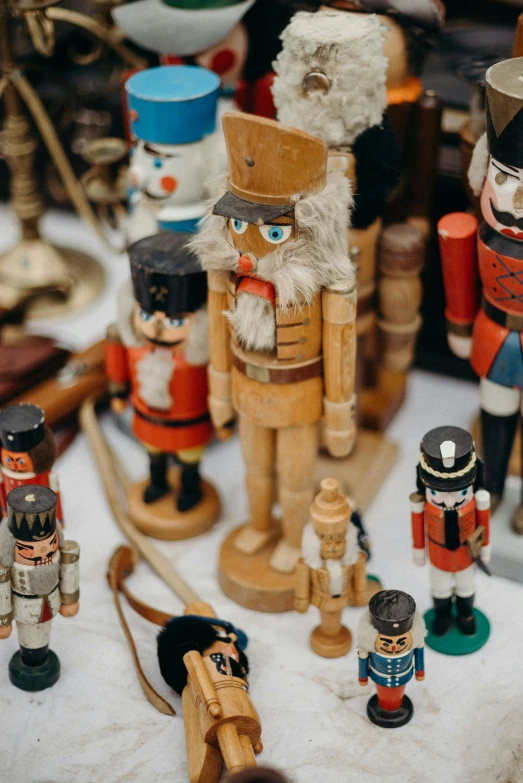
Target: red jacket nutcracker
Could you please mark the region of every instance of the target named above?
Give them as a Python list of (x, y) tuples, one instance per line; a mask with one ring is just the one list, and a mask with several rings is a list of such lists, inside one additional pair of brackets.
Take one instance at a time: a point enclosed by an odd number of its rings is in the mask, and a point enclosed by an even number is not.
[(181, 490), (177, 500), (177, 510), (188, 511), (202, 499), (199, 465), (203, 452), (213, 433), (207, 408), (207, 359), (206, 278), (196, 258), (186, 247), (187, 235), (180, 232), (167, 232), (142, 239), (129, 249), (134, 298), (127, 285), (120, 295), (117, 324), (109, 327), (106, 346), (106, 366), (114, 410), (123, 410), (125, 397), (129, 396), (134, 411), (133, 428), (135, 435), (146, 447), (150, 460), (150, 482), (145, 490), (143, 499), (147, 504), (157, 500), (169, 491), (166, 475), (168, 455), (174, 455), (181, 468)]
[(430, 630), (437, 636), (442, 636), (450, 629), (453, 601), (455, 597), (459, 631), (467, 635), (473, 635), (477, 629), (473, 609), (475, 586), (474, 568), (479, 556), (484, 564), (490, 557), (490, 494), (483, 489), (474, 490), (481, 485), (482, 466), (477, 457), (472, 438), (467, 431), (459, 427), (443, 426), (430, 431), (422, 438), (420, 459), (417, 469), (418, 491), (410, 496), (414, 561), (416, 565), (424, 565), (426, 551), (430, 562), (430, 582), (435, 611), (434, 625)]
[(55, 492), (57, 500), (57, 520), (63, 528), (63, 518), (58, 479), (57, 475), (52, 468), (57, 456), (56, 444), (52, 431), (45, 424), (45, 413), (39, 406), (28, 403), (18, 403), (0, 410), (0, 438), (1, 444), (0, 461), (0, 499), (3, 517), (7, 515), (7, 494), (17, 487), (25, 485), (40, 485), (48, 487)]
[[(522, 335), (523, 331), (523, 83), (521, 79), (523, 57), (496, 63), (486, 73), (487, 133), (479, 141), (474, 152), (469, 177), (473, 189), (481, 198), (482, 222), (479, 226), (474, 217), (461, 213), (446, 215), (438, 225), (447, 305), (446, 314), (449, 344), (454, 353), (469, 360), (480, 377), (482, 443), (485, 466), (485, 486), (491, 492), (493, 509), (497, 506), (503, 494), (509, 459), (520, 415), (523, 385)], [(512, 521), (515, 531), (523, 534), (523, 507), (519, 506)]]

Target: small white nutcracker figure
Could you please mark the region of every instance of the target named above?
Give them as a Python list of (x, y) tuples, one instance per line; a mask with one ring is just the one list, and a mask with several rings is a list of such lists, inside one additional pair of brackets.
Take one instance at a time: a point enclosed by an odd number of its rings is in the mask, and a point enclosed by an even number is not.
[(20, 650), (12, 656), (9, 666), (9, 675), (12, 683), (23, 690), (38, 691), (51, 686), (58, 680), (60, 672), (59, 659), (49, 646), (52, 619), (59, 613), (65, 617), (73, 617), (79, 610), (79, 545), (73, 541), (64, 541), (61, 528), (57, 523), (57, 499), (55, 493), (47, 487), (39, 485), (25, 485), (12, 490), (7, 497), (8, 517), (0, 529), (0, 639), (8, 639), (12, 630), (12, 621), (16, 621)]

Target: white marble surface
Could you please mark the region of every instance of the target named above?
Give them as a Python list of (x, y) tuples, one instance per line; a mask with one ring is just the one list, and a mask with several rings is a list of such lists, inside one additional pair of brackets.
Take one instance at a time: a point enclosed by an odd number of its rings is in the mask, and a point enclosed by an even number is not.
[[(522, 585), (478, 574), (477, 604), (491, 617), (492, 637), (482, 651), (465, 658), (448, 658), (427, 650), (425, 683), (411, 682), (407, 688), (415, 706), (415, 717), (408, 726), (391, 732), (370, 725), (364, 708), (372, 690), (358, 687), (356, 652), (334, 662), (318, 658), (308, 648), (308, 635), (318, 619), (313, 607), (307, 614), (262, 615), (236, 606), (221, 594), (215, 579), (218, 546), (227, 531), (246, 517), (242, 467), (237, 439), (210, 448), (203, 470), (219, 486), (224, 505), (223, 516), (212, 532), (192, 541), (157, 544), (204, 599), (212, 603), (218, 614), (242, 626), (250, 635), (251, 693), (262, 718), (265, 749), (259, 761), (283, 769), (295, 783), (392, 783), (523, 782), (523, 664), (521, 635), (523, 631)], [(161, 716), (147, 703), (139, 687), (105, 579), (107, 561), (122, 538), (109, 512), (84, 437), (79, 437), (58, 464), (69, 537), (79, 540), (82, 548), (81, 611), (75, 619), (56, 618), (51, 641), (62, 662), (62, 677), (53, 688), (35, 695), (16, 690), (8, 681), (7, 662), (17, 646), (15, 637), (0, 643), (0, 685), (2, 697), (0, 716), (0, 780), (9, 783), (179, 783), (187, 780), (182, 717)], [(413, 595), (422, 611), (429, 606), (428, 573), (411, 564), (408, 495), (412, 491), (420, 437), (429, 427), (449, 423), (467, 426), (478, 399), (475, 386), (415, 371), (411, 378), (407, 402), (389, 432), (401, 445), (399, 462), (383, 485), (365, 520), (375, 547), (371, 567), (386, 586), (404, 589)], [(72, 218), (51, 217), (45, 222), (51, 236), (103, 254), (110, 270), (111, 288), (100, 302), (85, 313), (53, 326), (53, 332), (82, 346), (101, 336), (111, 313), (117, 282), (125, 276), (125, 261), (104, 254), (98, 242)], [(180, 701), (161, 680), (155, 659), (155, 628), (136, 616), (129, 615), (145, 670), (157, 688), (180, 711)], [(182, 605), (143, 563), (132, 578), (132, 589), (147, 601), (174, 614)], [(103, 426), (132, 476), (139, 477), (147, 465), (139, 446), (125, 438), (107, 418)], [(361, 610), (348, 609), (345, 620), (354, 631)], [(7, 241), (5, 213), (0, 213), (0, 235)]]

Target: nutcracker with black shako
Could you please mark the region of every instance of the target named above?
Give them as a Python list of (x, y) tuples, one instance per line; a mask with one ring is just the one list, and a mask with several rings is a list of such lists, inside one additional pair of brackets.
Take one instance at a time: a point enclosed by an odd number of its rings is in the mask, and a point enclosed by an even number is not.
[(350, 604), (362, 606), (367, 603), (366, 559), (358, 544), (358, 530), (351, 520), (353, 511), (346, 496), (341, 492), (339, 483), (336, 479), (328, 478), (321, 481), (321, 491), (316, 497), (310, 509), (310, 520), (304, 528), (302, 540), (302, 556), (297, 565), (296, 578), (295, 609), (299, 612), (305, 612), (310, 604), (319, 607), (321, 624), (312, 631), (310, 642), (313, 651), (321, 656), (332, 658), (343, 656), (349, 651), (352, 641), (351, 633), (341, 622), (343, 609)]
[[(181, 232), (164, 232), (139, 240), (129, 250), (132, 285), (125, 285), (119, 297), (117, 323), (109, 327), (106, 342), (106, 365), (113, 410), (118, 413), (125, 410), (129, 396), (133, 411), (133, 433), (146, 449), (149, 457), (150, 479), (132, 486), (129, 497), (129, 510), (135, 524), (148, 535), (169, 539), (186, 538), (203, 532), (215, 522), (219, 513), (219, 500), (215, 489), (200, 477), (200, 462), (213, 433), (207, 406), (208, 325), (205, 304), (207, 293), (206, 276), (193, 252), (187, 246), (188, 235)], [(179, 479), (168, 473), (169, 457), (174, 458), (179, 470)], [(174, 505), (172, 500), (173, 480), (177, 483)]]
[[(523, 79), (523, 58), (516, 58), (491, 65), (486, 74), (487, 132), (479, 140), (473, 153), (469, 179), (474, 195), (480, 195), (482, 223), (467, 213), (452, 213), (439, 220), (438, 229), (446, 298), (446, 316), (449, 347), (458, 357), (469, 358), (473, 369), (480, 377), (482, 453), (485, 467), (485, 487), (492, 495), (492, 510), (496, 509), (503, 495), (509, 460), (521, 415), (523, 380), (522, 336), (523, 332)], [(515, 533), (523, 534), (523, 505), (519, 505), (511, 519)]]
[(360, 619), (358, 630), (359, 684), (366, 687), (369, 678), (375, 683), (377, 692), (367, 703), (367, 714), (372, 723), (384, 728), (397, 728), (411, 721), (414, 709), (412, 702), (405, 693), (405, 687), (415, 674), (416, 681), (424, 680), (424, 641), (426, 630), (423, 619), (417, 610), (414, 599), (406, 593), (398, 590), (385, 590), (375, 594), (370, 600), (368, 608)]
[[(300, 554), (301, 537), (313, 497), (313, 477), (318, 445), (317, 428), (323, 417), (325, 443), (332, 455), (345, 456), (354, 444), (355, 283), (353, 269), (347, 255), (347, 224), (351, 199), (349, 181), (338, 171), (327, 176), (327, 147), (324, 142), (304, 132), (267, 119), (232, 112), (222, 118), (231, 174), (222, 184), (221, 196), (191, 244), (209, 275), (210, 360), (210, 410), (216, 427), (224, 426), (238, 412), (241, 443), (247, 471), (246, 483), (250, 509), (250, 523), (231, 533), (222, 546), (219, 571), (222, 588), (233, 600), (263, 611), (291, 611), (294, 601), (293, 573)], [(272, 513), (277, 485), (282, 512), (282, 538)]]
[(49, 487), (29, 484), (13, 489), (7, 497), (8, 518), (0, 528), (0, 639), (8, 639), (12, 630), (12, 622), (16, 622), (20, 650), (12, 656), (9, 666), (9, 676), (12, 683), (23, 690), (38, 691), (51, 686), (58, 680), (60, 672), (60, 660), (49, 647), (52, 620), (58, 613), (67, 618), (77, 614), (79, 607), (79, 545), (74, 541), (64, 540), (62, 529), (57, 523), (57, 497)]
[[(166, 681), (182, 698), (190, 781), (194, 783), (215, 783), (219, 778), (224, 765), (230, 774), (256, 765), (255, 755), (262, 751), (260, 718), (250, 699), (247, 676), (249, 670), (248, 661), (244, 651), (247, 645), (247, 636), (230, 623), (211, 616), (191, 614), (169, 620), (158, 636), (158, 658), (162, 675)], [(196, 609), (204, 609), (206, 605), (200, 605)]]
[(36, 484), (49, 487), (57, 494), (57, 520), (62, 527), (64, 525), (58, 477), (53, 468), (57, 455), (55, 439), (51, 430), (45, 423), (45, 413), (39, 406), (29, 403), (19, 403), (0, 409), (0, 439), (1, 443), (0, 460), (0, 497), (3, 517), (7, 515), (7, 496), (12, 489), (30, 484)]
[[(477, 456), (471, 435), (464, 429), (452, 426), (442, 426), (425, 433), (420, 445), (421, 454), (417, 470), (418, 491), (410, 496), (414, 563), (419, 566), (424, 565), (427, 552), (430, 565), (430, 582), (434, 609), (425, 616), (430, 635), (427, 640), (428, 645), (448, 654), (465, 654), (480, 648), (488, 640), (489, 624), (485, 616), (474, 607), (476, 563), (484, 570), (491, 554), (490, 537), (490, 494), (482, 487), (482, 465)], [(454, 606), (457, 617), (453, 619)]]

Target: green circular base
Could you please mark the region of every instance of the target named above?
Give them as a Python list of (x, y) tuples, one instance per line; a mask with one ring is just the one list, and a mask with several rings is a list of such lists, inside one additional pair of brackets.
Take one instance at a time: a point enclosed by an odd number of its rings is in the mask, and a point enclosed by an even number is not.
[(40, 691), (50, 687), (56, 683), (60, 675), (60, 663), (56, 654), (51, 649), (45, 662), (39, 666), (29, 666), (22, 662), (19, 650), (12, 657), (9, 664), (9, 677), (12, 684), (21, 689), (27, 691)]
[(432, 633), (432, 627), (435, 615), (434, 608), (425, 612), (424, 617), (428, 632), (425, 642), (429, 647), (438, 652), (448, 655), (457, 656), (470, 654), (478, 650), (486, 644), (490, 634), (490, 624), (488, 619), (483, 612), (478, 609), (474, 608), (473, 611), (476, 621), (476, 634), (469, 636), (461, 633), (456, 623), (457, 614), (455, 608), (453, 610), (453, 621), (450, 630), (443, 636), (437, 636)]
[(377, 583), (381, 586), (381, 581), (379, 577), (373, 574), (367, 574), (367, 580), (370, 581)]

